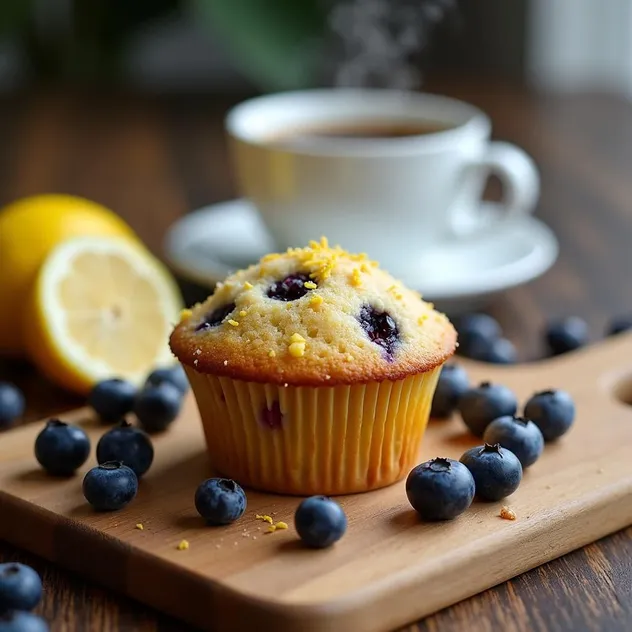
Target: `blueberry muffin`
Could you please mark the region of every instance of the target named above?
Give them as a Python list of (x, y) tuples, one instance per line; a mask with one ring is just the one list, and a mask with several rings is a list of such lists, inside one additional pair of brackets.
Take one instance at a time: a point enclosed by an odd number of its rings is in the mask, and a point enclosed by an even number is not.
[(228, 277), (205, 302), (186, 311), (170, 337), (171, 349), (184, 366), (197, 401), (212, 462), (218, 471), (250, 487), (273, 492), (296, 494), (340, 494), (364, 491), (388, 485), (404, 477), (415, 463), (441, 366), (455, 352), (456, 334), (447, 318), (364, 256), (351, 254), (322, 240), (318, 243), (263, 257), (259, 263)]

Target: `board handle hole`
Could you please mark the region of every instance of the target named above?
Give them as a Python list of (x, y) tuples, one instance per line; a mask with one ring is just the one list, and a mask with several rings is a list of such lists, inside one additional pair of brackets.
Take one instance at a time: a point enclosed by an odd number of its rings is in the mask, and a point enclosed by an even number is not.
[(627, 405), (632, 406), (632, 375), (627, 375), (616, 383), (614, 390), (614, 394), (617, 399), (623, 403)]

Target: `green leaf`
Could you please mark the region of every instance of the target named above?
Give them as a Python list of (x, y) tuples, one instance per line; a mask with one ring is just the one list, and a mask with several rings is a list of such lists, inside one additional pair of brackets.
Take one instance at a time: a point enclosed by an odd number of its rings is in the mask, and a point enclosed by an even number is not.
[(307, 87), (314, 84), (318, 70), (315, 61), (316, 46), (325, 29), (326, 15), (321, 0), (193, 0), (202, 18), (227, 47), (236, 65), (243, 74), (264, 90), (281, 90)]

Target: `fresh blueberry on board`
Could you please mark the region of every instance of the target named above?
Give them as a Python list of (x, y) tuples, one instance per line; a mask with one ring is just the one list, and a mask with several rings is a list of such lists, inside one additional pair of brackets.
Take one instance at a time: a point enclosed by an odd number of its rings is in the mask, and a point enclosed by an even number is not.
[(183, 398), (181, 391), (171, 383), (164, 382), (157, 386), (148, 386), (140, 391), (136, 400), (134, 411), (143, 429), (150, 433), (164, 431), (177, 417), (181, 409)]
[(3, 614), (0, 613), (0, 632), (49, 632), (49, 628), (45, 620), (38, 616), (29, 612), (21, 611), (10, 611)]
[(475, 360), (496, 364), (512, 364), (516, 363), (518, 358), (516, 349), (512, 342), (505, 338), (498, 338), (491, 341), (483, 341), (473, 342), (469, 349), (468, 357)]
[(327, 548), (339, 540), (345, 533), (347, 526), (347, 518), (342, 508), (336, 501), (324, 496), (312, 496), (302, 501), (296, 510), (294, 520), (296, 530), (303, 543), (312, 548)]
[(512, 494), (518, 487), (522, 478), (522, 467), (518, 459), (513, 452), (502, 447), (498, 444), (492, 445), (486, 444), (466, 451), (460, 458), (460, 462), (469, 469), (474, 479), (476, 490), (476, 495), (483, 500), (492, 501), (498, 501)]
[(100, 439), (97, 445), (96, 452), (97, 462), (101, 464), (109, 461), (119, 461), (133, 470), (138, 478), (148, 471), (153, 461), (154, 455), (154, 449), (150, 438), (144, 431), (133, 426), (124, 419), (119, 425), (105, 433)]
[(195, 495), (195, 505), (198, 512), (208, 523), (215, 526), (228, 525), (239, 519), (245, 512), (247, 505), (247, 499), (244, 491), (240, 485), (233, 480), (222, 478), (211, 478), (202, 482), (197, 489)]
[(35, 455), (38, 462), (48, 473), (58, 476), (70, 476), (87, 461), (90, 451), (90, 441), (86, 433), (80, 427), (65, 423), (57, 419), (50, 419), (43, 430), (38, 435), (35, 442)]
[(436, 418), (447, 418), (456, 410), (459, 399), (469, 388), (469, 378), (467, 373), (463, 367), (453, 364), (443, 365), (439, 378), (432, 402), (431, 413), (431, 417)]
[(475, 436), (482, 437), (487, 426), (496, 418), (508, 415), (512, 416), (517, 412), (518, 402), (513, 392), (505, 386), (488, 382), (483, 382), (477, 387), (471, 388), (459, 398), (458, 408), (464, 422), (468, 428)]
[(606, 329), (606, 336), (611, 336), (626, 332), (632, 330), (632, 314), (629, 315), (619, 316), (611, 320)]
[(561, 320), (550, 323), (545, 333), (547, 343), (553, 355), (558, 355), (572, 351), (585, 346), (589, 340), (589, 331), (587, 323), (582, 319), (576, 316), (572, 316)]
[(166, 382), (175, 386), (180, 390), (182, 394), (186, 394), (189, 389), (189, 383), (185, 372), (182, 366), (179, 364), (172, 367), (165, 367), (156, 369), (149, 374), (146, 381), (146, 386), (158, 386)]
[(42, 585), (41, 578), (35, 570), (28, 566), (13, 562), (0, 564), (0, 613), (12, 610), (32, 610), (40, 601), (42, 594)]
[(575, 404), (569, 392), (557, 389), (544, 391), (534, 394), (527, 402), (524, 409), (524, 416), (532, 420), (539, 428), (546, 442), (553, 441), (566, 433), (573, 424), (575, 417)]
[(121, 420), (133, 409), (137, 393), (136, 387), (131, 383), (119, 378), (113, 378), (99, 382), (95, 384), (88, 396), (88, 405), (92, 407), (103, 422), (108, 423), (114, 423)]
[(88, 472), (83, 481), (83, 494), (87, 501), (96, 511), (115, 511), (121, 509), (134, 499), (138, 490), (138, 479), (133, 470), (119, 462), (110, 461), (99, 465)]
[(22, 392), (13, 384), (6, 382), (0, 382), (0, 429), (7, 427), (13, 424), (17, 419), (23, 415), (25, 408), (25, 400)]
[(406, 491), (409, 502), (422, 519), (429, 521), (449, 520), (455, 518), (466, 510), (471, 504), (475, 494), (475, 484), (472, 475), (465, 465), (455, 460), (444, 458), (437, 458), (421, 464), (412, 469), (406, 480)]
[(463, 316), (456, 320), (456, 328), (458, 333), (459, 349), (459, 353), (470, 358), (473, 349), (487, 347), (495, 340), (502, 336), (502, 331), (498, 322), (489, 315), (480, 313), (474, 313)]
[(544, 447), (544, 439), (541, 431), (533, 421), (521, 417), (511, 416), (504, 416), (496, 419), (488, 425), (483, 435), (484, 442), (491, 445), (498, 444), (514, 453), (519, 460), (523, 468), (531, 466), (542, 454)]

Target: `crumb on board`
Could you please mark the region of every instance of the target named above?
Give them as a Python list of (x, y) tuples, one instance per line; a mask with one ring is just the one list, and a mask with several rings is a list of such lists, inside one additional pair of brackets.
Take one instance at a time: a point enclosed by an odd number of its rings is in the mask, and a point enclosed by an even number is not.
[(552, 489), (552, 486), (547, 484), (546, 487), (547, 491), (548, 490)]
[(189, 542), (185, 539), (182, 539), (178, 544), (176, 548), (180, 551), (188, 550), (190, 545), (189, 546)]
[(137, 523), (135, 526), (136, 529), (141, 531), (144, 530), (144, 525), (141, 523)]
[(604, 473), (604, 469), (603, 468), (599, 468), (597, 471), (598, 474), (602, 474)]
[(514, 519), (515, 521), (517, 516), (513, 510), (506, 506), (502, 506), (499, 516), (503, 519), (513, 521)]

